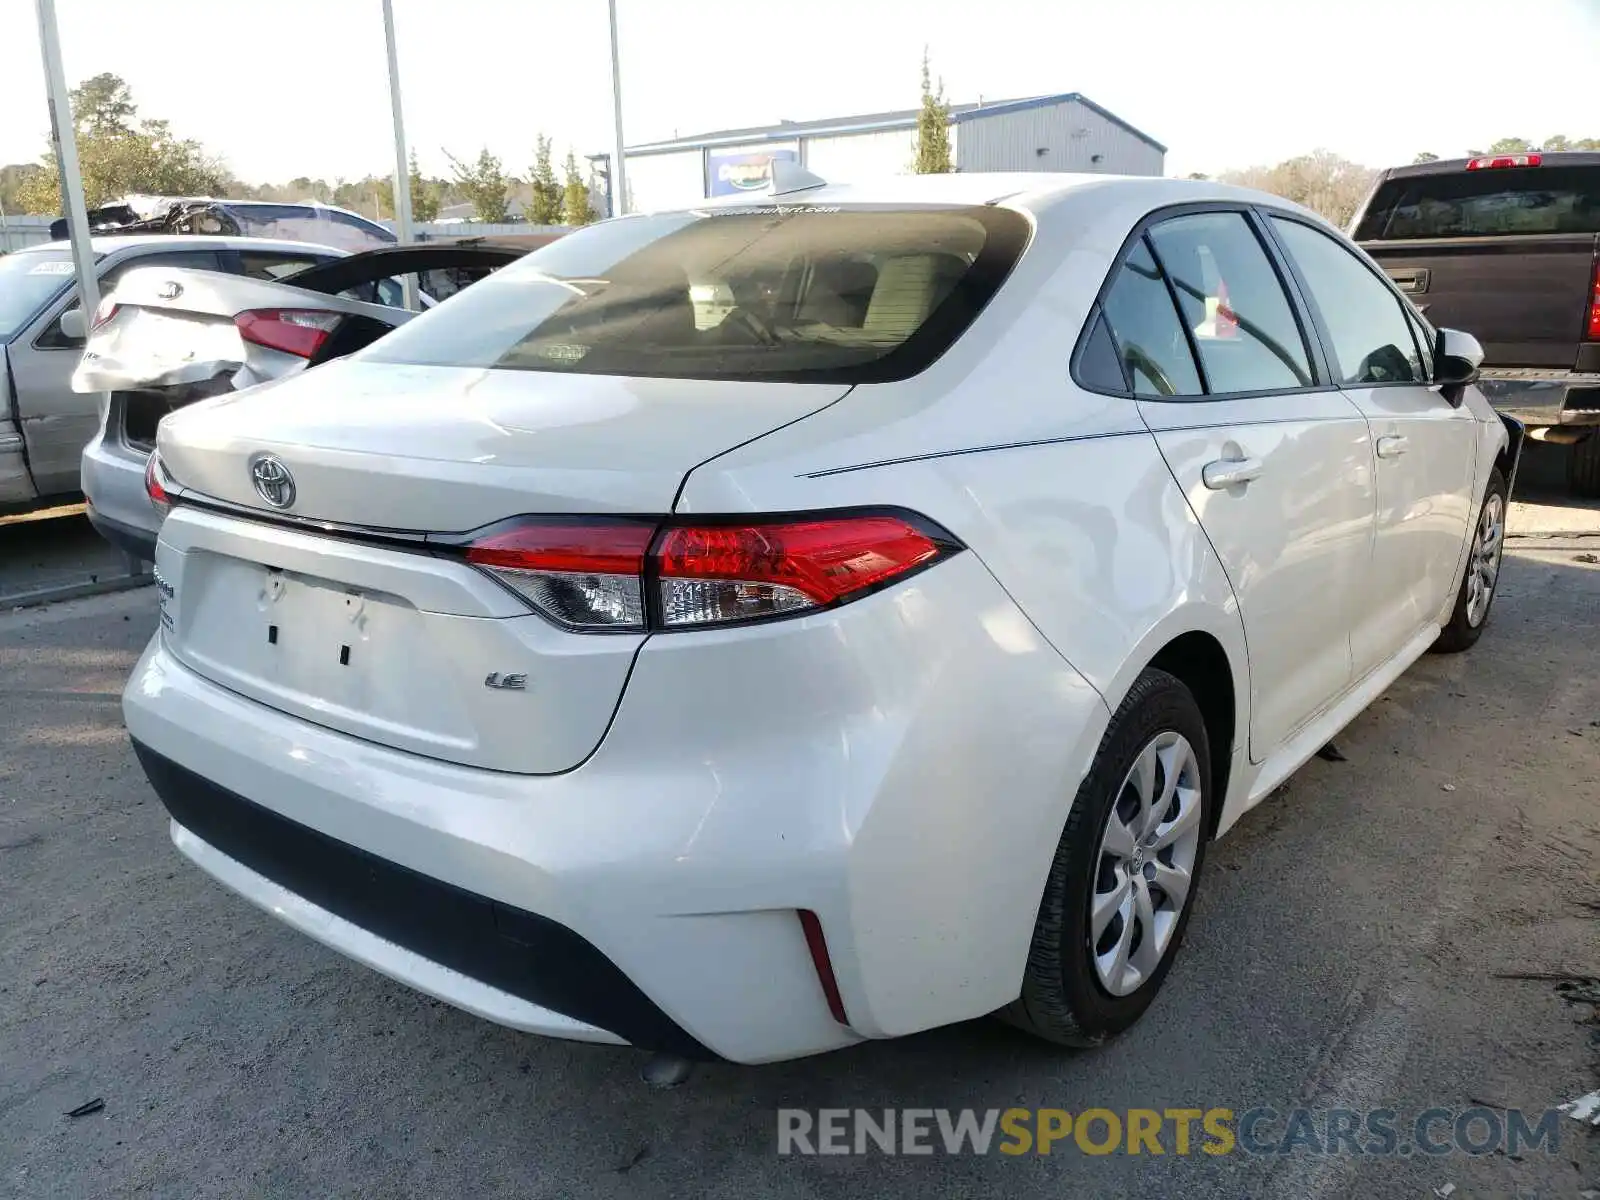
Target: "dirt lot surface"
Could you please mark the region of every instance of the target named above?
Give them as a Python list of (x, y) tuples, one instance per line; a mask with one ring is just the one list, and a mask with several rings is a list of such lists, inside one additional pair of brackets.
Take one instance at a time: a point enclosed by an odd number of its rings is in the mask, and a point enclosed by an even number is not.
[[(0, 1196), (439, 1196), (926, 1197), (937, 1196), (1574, 1197), (1600, 1186), (1600, 1136), (1565, 1120), (1555, 1153), (1417, 1155), (1086, 1156), (1067, 1146), (1045, 1156), (778, 1158), (778, 1107), (1294, 1108), (1543, 1110), (1600, 1084), (1600, 536), (1516, 539), (1488, 634), (1468, 655), (1424, 658), (1337, 740), (1346, 761), (1313, 760), (1214, 848), (1185, 950), (1148, 1019), (1121, 1042), (1091, 1054), (1062, 1054), (987, 1021), (769, 1068), (705, 1067), (675, 1092), (647, 1091), (636, 1052), (552, 1043), (502, 1030), (408, 991), (311, 943), (212, 884), (172, 850), (163, 813), (135, 764), (120, 723), (119, 690), (156, 620), (149, 589), (0, 614)], [(1517, 528), (1600, 534), (1600, 513), (1550, 499), (1517, 509)], [(77, 1119), (63, 1114), (97, 1098), (105, 1108)]]

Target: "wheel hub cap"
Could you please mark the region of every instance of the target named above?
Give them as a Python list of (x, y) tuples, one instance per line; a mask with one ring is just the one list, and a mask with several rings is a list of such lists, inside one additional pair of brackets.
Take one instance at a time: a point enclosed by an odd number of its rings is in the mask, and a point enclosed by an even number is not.
[(1167, 731), (1153, 737), (1136, 757), (1111, 806), (1101, 838), (1088, 920), (1088, 946), (1101, 986), (1112, 995), (1129, 995), (1150, 978), (1167, 952), (1187, 901), (1201, 837), (1202, 787), (1198, 759), (1191, 744), (1179, 733)]

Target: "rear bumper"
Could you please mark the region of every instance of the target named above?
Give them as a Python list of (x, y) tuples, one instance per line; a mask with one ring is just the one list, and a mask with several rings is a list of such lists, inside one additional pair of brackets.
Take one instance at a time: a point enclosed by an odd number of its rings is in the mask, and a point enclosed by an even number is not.
[(594, 947), (563, 926), (389, 862), (299, 824), (216, 785), (135, 741), (133, 746), (151, 782), (172, 817), (174, 842), (188, 857), (252, 901), (324, 943), (381, 970), (403, 963), (401, 977), (439, 998), (521, 1029), (581, 1040), (627, 1042), (696, 1059), (712, 1056), (677, 1026)]
[(156, 510), (145, 491), (144, 475), (148, 454), (128, 446), (102, 427), (102, 431), (86, 446), (81, 461), (81, 485), (89, 507), (89, 516), (96, 529), (110, 542), (146, 561), (153, 561), (162, 515)]
[(132, 526), (107, 517), (91, 503), (87, 508), (86, 514), (91, 524), (99, 534), (115, 547), (144, 562), (154, 562), (157, 540), (157, 532)]
[(1514, 418), (1533, 429), (1600, 426), (1600, 375), (1555, 371), (1537, 371), (1488, 370), (1480, 378), (1477, 385), (1497, 411)]
[[(389, 748), (300, 720), (211, 683), (174, 659), (157, 635), (133, 673), (123, 701), (127, 726), (175, 819), (174, 840), (197, 864), (279, 917), (387, 974), (493, 1020), (554, 1036), (624, 1041), (750, 1063), (790, 1058), (979, 1016), (1016, 998), (1043, 885), (1068, 809), (1110, 718), (1100, 697), (1042, 640), (973, 554), (964, 553), (896, 588), (832, 612), (781, 624), (650, 638), (641, 650), (610, 729), (591, 758), (564, 774), (532, 776), (468, 768)], [(849, 1022), (832, 1019), (796, 911), (818, 914)], [(426, 912), (396, 913), (376, 898), (415, 891), (430, 898)], [(456, 913), (449, 938), (433, 927), (433, 910)], [(371, 893), (339, 879), (382, 879)]]

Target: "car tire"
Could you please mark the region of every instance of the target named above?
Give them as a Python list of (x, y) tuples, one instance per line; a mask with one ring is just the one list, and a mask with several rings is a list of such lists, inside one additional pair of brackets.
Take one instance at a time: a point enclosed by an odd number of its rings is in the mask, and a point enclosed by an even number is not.
[(1451, 617), (1429, 650), (1435, 653), (1456, 653), (1468, 649), (1477, 642), (1487, 624), (1497, 587), (1503, 553), (1507, 506), (1506, 482), (1497, 467), (1492, 472), (1474, 526), (1466, 565)]
[[(1089, 1048), (1116, 1036), (1136, 1022), (1152, 1002), (1180, 946), (1194, 902), (1217, 797), (1212, 795), (1210, 750), (1204, 721), (1193, 695), (1181, 681), (1164, 671), (1149, 668), (1138, 678), (1115, 713), (1072, 806), (1046, 882), (1018, 999), (999, 1013), (1003, 1019), (1052, 1043)], [(1188, 885), (1175, 913), (1168, 910), (1172, 898), (1158, 883), (1174, 879), (1173, 870), (1187, 866)], [(1138, 857), (1121, 852), (1111, 831), (1113, 819), (1133, 835)], [(1091, 922), (1096, 911), (1113, 911), (1098, 938)], [(1125, 972), (1117, 974), (1118, 953), (1126, 939)], [(1155, 779), (1145, 778), (1149, 754), (1155, 753)], [(1141, 791), (1153, 794), (1156, 803), (1142, 808)], [(1126, 902), (1112, 906), (1121, 887), (1128, 888)], [(1148, 844), (1180, 829), (1165, 846)], [(1170, 795), (1165, 812), (1159, 807), (1163, 793)]]
[(1567, 462), (1567, 479), (1570, 488), (1576, 495), (1587, 498), (1600, 497), (1600, 430), (1569, 447)]

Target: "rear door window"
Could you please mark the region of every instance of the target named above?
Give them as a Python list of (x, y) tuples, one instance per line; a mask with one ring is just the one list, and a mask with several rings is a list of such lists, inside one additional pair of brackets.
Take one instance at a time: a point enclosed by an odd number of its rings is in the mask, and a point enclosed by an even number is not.
[(800, 205), (717, 209), (609, 221), (562, 238), (477, 283), (447, 305), (408, 323), (367, 353), (383, 361), (573, 373), (691, 378), (854, 383), (908, 378), (928, 366), (969, 327), (1002, 283), (1027, 244), (1029, 225), (1020, 213), (997, 207), (848, 208)]
[(1226, 210), (1175, 217), (1154, 227), (1148, 236), (1172, 285), (1203, 365), (1209, 393), (1216, 394), (1308, 388), (1314, 382), (1305, 341), (1277, 272), (1243, 214)]
[(1541, 234), (1600, 233), (1600, 165), (1582, 166), (1541, 165), (1537, 167), (1501, 168), (1389, 179), (1377, 189), (1355, 233), (1358, 241), (1440, 238), (1467, 238)]
[(329, 260), (327, 255), (291, 254), (282, 252), (260, 251), (242, 249), (237, 252), (240, 273), (248, 277), (265, 280), (275, 280)]
[(1162, 273), (1143, 238), (1130, 250), (1105, 296), (1102, 308), (1126, 375), (1132, 381), (1134, 395), (1153, 397), (1198, 396), (1204, 392), (1186, 335)]

